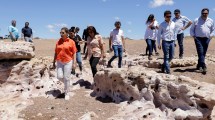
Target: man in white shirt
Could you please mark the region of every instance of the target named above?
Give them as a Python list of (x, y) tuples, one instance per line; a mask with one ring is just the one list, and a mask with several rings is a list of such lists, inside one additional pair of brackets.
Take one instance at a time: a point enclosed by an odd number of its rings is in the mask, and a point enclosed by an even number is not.
[(123, 53), (125, 50), (125, 46), (124, 35), (123, 30), (119, 29), (121, 28), (121, 23), (120, 21), (116, 21), (115, 23), (115, 27), (117, 27), (111, 31), (110, 36), (109, 43), (109, 47), (110, 51), (114, 51), (114, 55), (108, 62), (107, 68), (108, 66), (108, 68), (112, 68), (111, 64), (114, 59), (118, 57), (119, 57), (118, 62), (118, 68), (121, 68), (122, 64), (122, 57)]
[(182, 59), (183, 57), (184, 52), (183, 45), (184, 34), (183, 31), (187, 29), (192, 23), (192, 21), (185, 16), (180, 15), (180, 11), (181, 10), (177, 9), (174, 11), (175, 17), (172, 21), (175, 22), (177, 33), (177, 37), (179, 48), (179, 58)]
[(214, 34), (215, 27), (214, 22), (211, 18), (208, 18), (209, 10), (208, 8), (203, 8), (201, 12), (201, 17), (195, 19), (190, 29), (190, 35), (194, 38), (197, 51), (198, 55), (198, 60), (197, 69), (199, 70), (204, 74), (206, 74), (207, 70), (205, 62), (205, 58), (209, 43), (212, 38)]
[(164, 55), (164, 62), (162, 66), (162, 72), (167, 72), (165, 73), (170, 74), (170, 67), (169, 62), (173, 59), (174, 55), (174, 43), (176, 39), (177, 33), (176, 26), (175, 28), (175, 24), (172, 20), (171, 22), (171, 11), (168, 10), (164, 12), (165, 21), (160, 24), (158, 32), (158, 48), (161, 49), (161, 45), (160, 42), (162, 39), (162, 47)]

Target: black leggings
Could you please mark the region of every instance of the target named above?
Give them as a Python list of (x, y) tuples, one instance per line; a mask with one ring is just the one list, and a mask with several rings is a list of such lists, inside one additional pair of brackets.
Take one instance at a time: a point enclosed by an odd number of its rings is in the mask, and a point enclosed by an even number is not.
[(94, 77), (97, 72), (97, 67), (96, 67), (99, 62), (100, 58), (101, 57), (93, 57), (93, 55), (90, 59), (90, 64), (93, 76)]

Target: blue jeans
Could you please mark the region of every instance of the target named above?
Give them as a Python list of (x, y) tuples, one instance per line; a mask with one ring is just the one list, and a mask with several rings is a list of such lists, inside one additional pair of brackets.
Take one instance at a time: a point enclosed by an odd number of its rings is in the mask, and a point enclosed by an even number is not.
[(149, 56), (152, 55), (153, 51), (154, 48), (156, 53), (157, 52), (156, 49), (155, 40), (150, 39), (146, 39), (147, 47), (146, 51), (147, 49), (149, 52)]
[(79, 66), (80, 71), (82, 71), (82, 63), (81, 52), (77, 52), (76, 55), (76, 60)]
[(170, 67), (169, 62), (173, 59), (174, 55), (174, 50), (175, 46), (174, 45), (174, 41), (167, 41), (163, 40), (162, 43), (162, 47), (164, 55), (164, 61), (163, 66), (164, 64), (164, 68), (166, 71), (166, 73), (169, 73), (170, 71)]
[(196, 37), (195, 42), (197, 52), (198, 56), (198, 65), (196, 66), (201, 67), (203, 68), (206, 67), (205, 60), (205, 58), (208, 47), (210, 40), (211, 39), (205, 38)]
[(179, 56), (182, 56), (184, 54), (183, 41), (184, 37), (184, 33), (180, 33), (182, 34), (178, 34), (177, 37), (179, 48)]
[(122, 45), (113, 45), (112, 47), (114, 51), (114, 56), (108, 61), (108, 65), (111, 65), (112, 61), (116, 58), (119, 57), (118, 62), (118, 68), (121, 68), (122, 64), (122, 61), (123, 49)]

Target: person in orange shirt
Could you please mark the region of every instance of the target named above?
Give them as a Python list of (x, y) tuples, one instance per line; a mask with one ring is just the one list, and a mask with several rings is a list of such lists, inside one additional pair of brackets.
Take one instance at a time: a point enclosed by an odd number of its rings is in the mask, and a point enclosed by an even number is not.
[(60, 35), (61, 33), (61, 38), (57, 41), (55, 51), (54, 59), (53, 64), (53, 68), (56, 68), (55, 62), (57, 61), (57, 77), (59, 80), (64, 82), (65, 98), (65, 100), (69, 100), (70, 96), (69, 97), (70, 88), (69, 90), (70, 84), (70, 80), (71, 70), (76, 68), (76, 54), (77, 50), (74, 41), (68, 38), (68, 34), (69, 32), (68, 28), (64, 27), (61, 30)]

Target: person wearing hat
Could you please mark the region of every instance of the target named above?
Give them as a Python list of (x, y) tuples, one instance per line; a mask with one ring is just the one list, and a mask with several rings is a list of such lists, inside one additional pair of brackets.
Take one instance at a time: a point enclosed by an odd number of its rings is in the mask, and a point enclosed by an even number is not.
[(118, 61), (118, 68), (121, 68), (122, 64), (122, 56), (124, 51), (125, 53), (125, 46), (124, 35), (123, 30), (119, 29), (121, 28), (121, 23), (120, 21), (116, 21), (114, 25), (115, 25), (115, 29), (112, 30), (110, 34), (109, 45), (109, 47), (110, 51), (114, 51), (114, 55), (108, 62), (107, 68), (108, 66), (108, 68), (112, 68), (111, 64), (114, 59), (118, 57), (119, 58)]
[(12, 19), (11, 24), (8, 28), (8, 29), (10, 36), (10, 37), (12, 41), (13, 42), (17, 41), (19, 37), (19, 33), (17, 28), (16, 27), (16, 22), (17, 21), (13, 20)]
[(172, 21), (175, 22), (176, 28), (178, 32), (177, 33), (177, 37), (179, 48), (179, 58), (182, 59), (183, 59), (184, 50), (183, 45), (184, 34), (183, 31), (187, 29), (192, 23), (192, 21), (185, 16), (183, 16), (180, 14), (180, 10), (178, 9), (177, 8), (174, 12), (175, 16)]
[(194, 39), (198, 56), (198, 59), (197, 70), (201, 70), (199, 71), (203, 73), (201, 74), (206, 74), (207, 70), (207, 68), (205, 62), (205, 58), (210, 41), (214, 35), (215, 27), (214, 21), (210, 18), (208, 17), (209, 13), (209, 9), (207, 8), (203, 8), (201, 12), (201, 16), (193, 21), (193, 23), (190, 29), (190, 34)]

